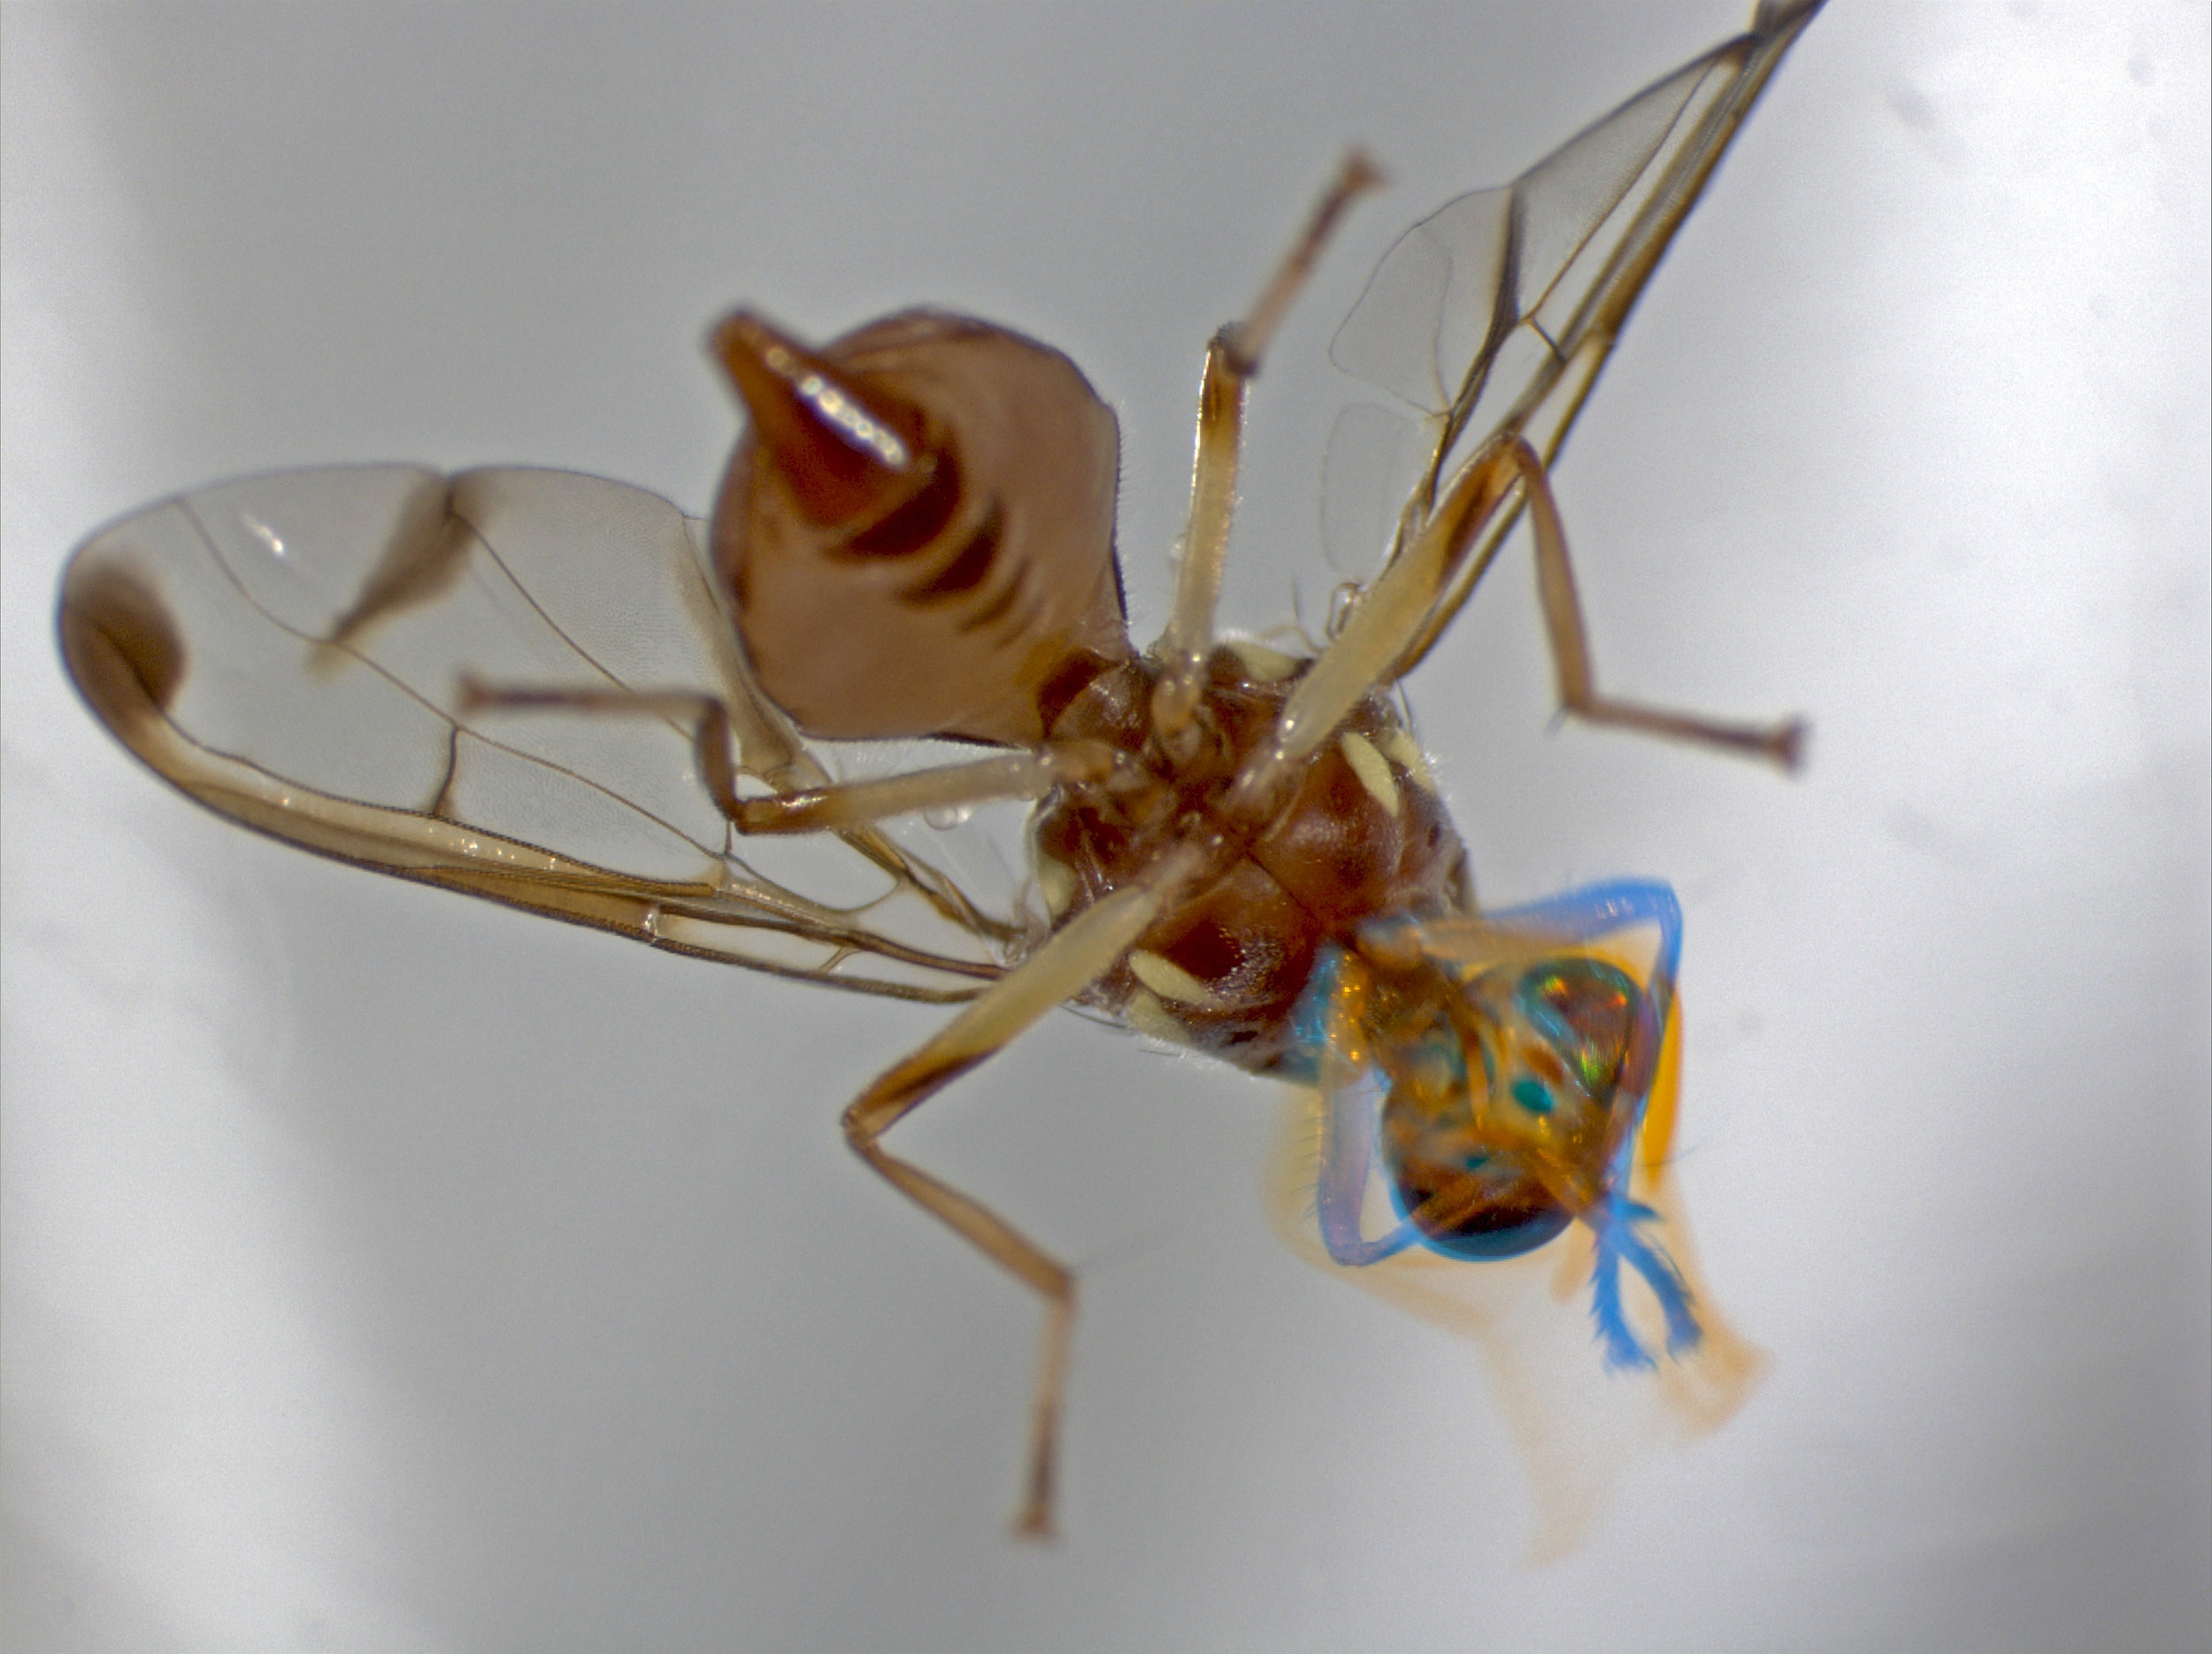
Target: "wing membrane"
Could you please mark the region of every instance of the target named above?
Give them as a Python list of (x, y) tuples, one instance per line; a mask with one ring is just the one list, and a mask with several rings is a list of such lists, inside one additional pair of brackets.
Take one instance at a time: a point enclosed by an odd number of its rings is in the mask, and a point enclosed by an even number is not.
[[(1497, 441), (1523, 438), (1550, 465), (1644, 285), (1777, 65), (1824, 0), (1767, 0), (1752, 27), (1640, 92), (1507, 186), (1464, 195), (1414, 227), (1386, 254), (1330, 348), (1337, 365), (1403, 401), (1428, 419), (1426, 475), (1396, 524), (1390, 556), (1409, 542), (1454, 471)], [(1438, 617), (1399, 668), (1409, 670), (1457, 608), (1518, 516), (1501, 512), (1437, 607)]]
[(65, 580), (61, 621), (65, 655), (85, 699), (134, 752), (181, 789), (231, 819), (319, 852), (707, 957), (895, 996), (959, 1000), (999, 973), (1018, 934), (1013, 914), (986, 915), (935, 869), (874, 833), (737, 842), (701, 781), (688, 726), (657, 718), (566, 711), (465, 712), (463, 681), (713, 696), (730, 708), (741, 766), (772, 787), (813, 785), (829, 773), (754, 683), (703, 568), (703, 527), (657, 496), (613, 482), (556, 471), (487, 470), (452, 475), (390, 465), (275, 473), (178, 496), (111, 527), (79, 550)]

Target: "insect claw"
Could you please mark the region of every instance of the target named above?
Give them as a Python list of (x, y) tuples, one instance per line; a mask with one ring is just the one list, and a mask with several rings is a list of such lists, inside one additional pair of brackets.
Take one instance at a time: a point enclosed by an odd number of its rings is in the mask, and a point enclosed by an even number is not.
[(1804, 745), (1810, 733), (1809, 722), (1802, 718), (1791, 718), (1769, 733), (1763, 750), (1786, 773), (1796, 774), (1801, 768)]

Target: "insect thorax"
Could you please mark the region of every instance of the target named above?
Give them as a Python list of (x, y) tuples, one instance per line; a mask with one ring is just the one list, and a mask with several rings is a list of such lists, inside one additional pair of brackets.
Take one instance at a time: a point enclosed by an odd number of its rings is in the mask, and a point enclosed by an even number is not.
[(1275, 1068), (1291, 1042), (1291, 1014), (1323, 945), (1373, 916), (1463, 907), (1463, 850), (1412, 735), (1384, 696), (1370, 696), (1308, 765), (1290, 803), (1267, 820), (1232, 820), (1222, 805), (1240, 768), (1267, 739), (1306, 662), (1239, 642), (1215, 650), (1194, 728), (1170, 752), (1152, 725), (1153, 692), (1164, 669), (1150, 658), (1114, 665), (1091, 681), (1053, 720), (1052, 738), (1107, 742), (1131, 759), (1108, 782), (1062, 788), (1040, 808), (1033, 833), (1037, 874), (1056, 926), (1140, 874), (1175, 840), (1212, 828), (1242, 849), (1225, 874), (1178, 900), (1087, 997), (1143, 1033), (1193, 1045), (1256, 1073)]

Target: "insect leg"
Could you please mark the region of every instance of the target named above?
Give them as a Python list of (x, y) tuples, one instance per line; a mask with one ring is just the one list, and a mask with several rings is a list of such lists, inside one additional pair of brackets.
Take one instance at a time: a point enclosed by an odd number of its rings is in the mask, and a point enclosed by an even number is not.
[(1104, 780), (1117, 760), (1113, 749), (1100, 742), (1055, 743), (966, 763), (866, 781), (827, 783), (791, 791), (747, 796), (738, 794), (730, 712), (720, 698), (688, 691), (637, 692), (622, 689), (490, 688), (465, 681), (459, 699), (464, 713), (490, 710), (564, 710), (667, 719), (691, 722), (701, 776), (721, 812), (741, 834), (793, 834), (848, 829), (902, 814), (1042, 796), (1062, 783)]
[(1084, 911), (1013, 971), (987, 989), (933, 1039), (879, 1077), (846, 1111), (842, 1122), (849, 1143), (886, 1180), (1040, 1295), (1046, 1303), (1047, 1317), (1033, 1398), (1025, 1489), (1015, 1531), (1024, 1537), (1044, 1539), (1052, 1534), (1057, 1437), (1075, 1304), (1074, 1273), (988, 1207), (880, 1147), (883, 1134), (948, 1083), (979, 1065), (1054, 1007), (1079, 992), (1112, 965), (1153, 921), (1164, 903), (1201, 869), (1203, 853), (1187, 845), (1163, 858), (1151, 874)]
[(1468, 558), (1486, 543), (1486, 532), (1518, 489), (1534, 524), (1540, 582), (1564, 709), (1586, 719), (1710, 744), (1794, 768), (1805, 732), (1801, 719), (1765, 727), (1730, 725), (1598, 696), (1559, 516), (1541, 461), (1525, 442), (1517, 438), (1488, 446), (1463, 466), (1415, 539), (1363, 596), (1344, 627), (1304, 676), (1279, 716), (1270, 759), (1249, 768), (1239, 787), (1256, 796), (1274, 786), (1296, 761), (1327, 740), (1358, 701), (1376, 685), (1394, 681), (1425, 649), (1438, 628), (1472, 583), (1464, 572)]
[(1767, 727), (1732, 724), (1601, 696), (1596, 689), (1586, 628), (1569, 557), (1563, 523), (1542, 462), (1526, 442), (1517, 440), (1502, 450), (1519, 472), (1533, 527), (1540, 592), (1555, 663), (1563, 710), (1586, 720), (1708, 745), (1774, 762), (1786, 771), (1796, 768), (1806, 728), (1802, 719), (1793, 719)]
[(1120, 756), (1103, 742), (1084, 742), (1053, 744), (972, 762), (869, 781), (834, 783), (793, 792), (749, 797), (717, 795), (717, 802), (741, 834), (772, 834), (847, 828), (898, 815), (930, 810), (963, 808), (994, 802), (1041, 797), (1065, 782), (1104, 781)]
[(1305, 227), (1246, 319), (1225, 327), (1209, 342), (1202, 378), (1191, 504), (1183, 541), (1172, 611), (1159, 650), (1172, 668), (1156, 694), (1155, 727), (1170, 738), (1188, 725), (1202, 685), (1234, 504), (1246, 385), (1256, 374), (1271, 336), (1309, 275), (1334, 226), (1354, 198), (1383, 181), (1379, 167), (1357, 149), (1348, 155)]

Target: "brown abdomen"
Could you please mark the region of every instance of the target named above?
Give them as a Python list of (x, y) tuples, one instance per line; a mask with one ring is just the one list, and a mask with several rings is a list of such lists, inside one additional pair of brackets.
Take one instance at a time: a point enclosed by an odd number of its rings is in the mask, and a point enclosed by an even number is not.
[(963, 318), (918, 311), (880, 320), (812, 354), (748, 317), (733, 318), (715, 340), (755, 415), (733, 459), (715, 511), (714, 553), (751, 661), (765, 690), (809, 734), (834, 739), (944, 735), (1009, 744), (1035, 743), (1046, 731), (1041, 697), (1065, 698), (1068, 682), (1131, 656), (1112, 543), (1118, 469), (1117, 421), (1066, 357), (1018, 335)]

